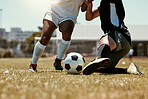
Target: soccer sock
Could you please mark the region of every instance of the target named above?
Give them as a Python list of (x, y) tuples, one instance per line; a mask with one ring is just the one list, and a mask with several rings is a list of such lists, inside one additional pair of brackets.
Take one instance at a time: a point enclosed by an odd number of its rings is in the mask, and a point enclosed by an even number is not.
[(43, 45), (38, 41), (35, 46), (34, 49), (33, 53), (32, 64), (37, 64), (38, 59), (39, 59), (43, 52), (46, 46)]
[(60, 64), (61, 66), (61, 61), (63, 60), (56, 58), (55, 60), (59, 66)]
[(107, 57), (111, 51), (109, 46), (107, 44), (104, 44), (100, 45), (98, 49), (96, 50), (98, 50), (98, 54), (97, 58), (107, 58)]
[(60, 59), (61, 60), (66, 52), (69, 48), (71, 43), (71, 41), (66, 41), (62, 39), (59, 45), (58, 52), (57, 59)]

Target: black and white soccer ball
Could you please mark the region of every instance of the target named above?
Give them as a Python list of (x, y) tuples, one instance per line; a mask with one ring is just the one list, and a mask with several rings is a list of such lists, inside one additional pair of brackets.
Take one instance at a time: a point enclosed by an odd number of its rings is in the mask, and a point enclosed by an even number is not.
[(85, 61), (83, 56), (81, 54), (74, 52), (70, 52), (72, 53), (67, 54), (63, 61), (63, 66), (66, 71), (68, 72), (66, 73), (73, 74), (77, 74), (81, 73), (85, 65)]

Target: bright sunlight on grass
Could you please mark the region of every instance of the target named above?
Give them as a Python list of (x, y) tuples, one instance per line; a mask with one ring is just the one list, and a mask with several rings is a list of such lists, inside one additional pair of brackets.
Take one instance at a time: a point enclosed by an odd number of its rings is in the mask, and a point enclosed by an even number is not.
[[(38, 72), (29, 72), (28, 70), (31, 58), (24, 58), (16, 59), (18, 58), (6, 59), (0, 59), (0, 99), (147, 99), (148, 97), (148, 59), (146, 58), (136, 58), (132, 59), (132, 63), (133, 61), (139, 68), (144, 75), (121, 74), (107, 74), (95, 73), (91, 75), (82, 75), (84, 74), (76, 75), (71, 75), (64, 71), (63, 72), (59, 71), (55, 71), (54, 67), (53, 66), (54, 59), (55, 58), (52, 57), (48, 58), (41, 58), (38, 63)], [(127, 58), (123, 58), (119, 63), (117, 67), (121, 67), (126, 68), (130, 65), (131, 61)], [(86, 64), (92, 60), (94, 58), (90, 57), (86, 57), (85, 59), (87, 63)]]

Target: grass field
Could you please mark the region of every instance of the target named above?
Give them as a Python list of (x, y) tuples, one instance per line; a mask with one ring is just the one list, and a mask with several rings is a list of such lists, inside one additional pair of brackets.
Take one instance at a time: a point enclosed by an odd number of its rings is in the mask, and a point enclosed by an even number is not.
[[(27, 71), (31, 60), (30, 58), (24, 58), (16, 59), (18, 58), (6, 59), (0, 59), (0, 99), (148, 99), (148, 58), (136, 58), (132, 59), (132, 63), (133, 61), (139, 68), (144, 75), (121, 74), (107, 74), (95, 73), (91, 75), (71, 75), (64, 71), (63, 72), (59, 71), (55, 71), (53, 65), (54, 59), (55, 58), (52, 57), (48, 58), (41, 58), (38, 63), (38, 72), (36, 73)], [(117, 67), (120, 67), (127, 68), (131, 62), (128, 58), (123, 58), (119, 63)], [(86, 64), (91, 60), (94, 59), (90, 57), (86, 57), (85, 59), (87, 63)], [(127, 64), (123, 64), (124, 61)]]

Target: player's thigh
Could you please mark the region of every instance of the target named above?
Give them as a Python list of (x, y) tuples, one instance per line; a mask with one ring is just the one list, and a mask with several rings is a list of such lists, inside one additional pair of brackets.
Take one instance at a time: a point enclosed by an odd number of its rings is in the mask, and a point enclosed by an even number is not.
[(122, 49), (118, 51), (116, 49), (115, 53), (114, 51), (110, 53), (109, 57), (112, 63), (113, 68), (115, 65), (116, 67), (116, 65), (119, 61), (120, 59), (127, 55), (130, 49), (130, 45), (128, 41), (125, 39), (124, 39), (121, 41)]
[(57, 27), (52, 21), (46, 20), (44, 19), (43, 23), (43, 27), (40, 41), (43, 45), (47, 45), (47, 44), (49, 41), (53, 33)]
[(70, 39), (71, 39), (71, 35), (73, 31), (75, 24), (72, 20), (67, 20), (59, 24), (59, 29), (62, 33), (63, 39), (67, 40)]
[(117, 44), (116, 43), (110, 36), (106, 35), (102, 37), (99, 42), (99, 46), (102, 44), (106, 44), (110, 46), (111, 51), (117, 48)]

